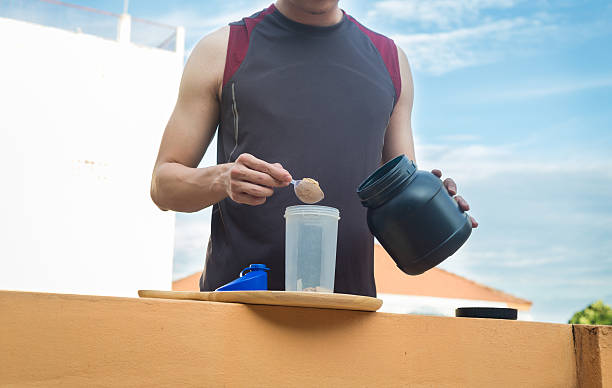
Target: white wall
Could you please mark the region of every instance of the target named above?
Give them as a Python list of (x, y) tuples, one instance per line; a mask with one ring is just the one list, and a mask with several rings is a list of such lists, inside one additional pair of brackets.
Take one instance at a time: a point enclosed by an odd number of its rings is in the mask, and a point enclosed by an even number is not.
[(175, 102), (183, 59), (176, 53), (107, 40), (92, 36), (0, 18), (0, 205), (0, 289), (5, 289), (130, 296), (135, 296), (138, 288), (171, 289), (174, 214), (159, 211), (149, 198), (150, 176), (163, 130)]

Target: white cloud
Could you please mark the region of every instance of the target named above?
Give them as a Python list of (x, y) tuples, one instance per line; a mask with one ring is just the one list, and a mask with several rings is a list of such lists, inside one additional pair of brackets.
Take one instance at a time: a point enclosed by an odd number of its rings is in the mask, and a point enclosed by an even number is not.
[(481, 139), (481, 136), (472, 134), (452, 134), (454, 135), (450, 135), (440, 136), (439, 139), (444, 142), (466, 142), (470, 141), (472, 142), (477, 141)]
[(464, 252), (461, 252), (465, 263), (469, 263), (470, 266), (481, 267), (485, 265), (503, 268), (531, 268), (539, 266), (544, 266), (552, 264), (559, 264), (572, 259), (570, 256), (573, 253), (563, 247), (550, 247), (535, 249), (532, 247), (520, 249), (520, 245), (516, 244), (515, 246), (502, 248), (494, 250), (480, 249), (468, 249)]
[(462, 1), (450, 0), (430, 0), (426, 1), (416, 0), (389, 0), (376, 3), (374, 8), (367, 16), (372, 18), (380, 16), (389, 17), (400, 20), (419, 23), (425, 25), (432, 25), (443, 28), (461, 26), (467, 21), (478, 19), (483, 10), (492, 9), (507, 9), (513, 7), (519, 0), (466, 0)]
[(559, 153), (558, 158), (553, 158), (549, 155), (535, 155), (525, 152), (524, 144), (496, 145), (492, 146), (477, 144), (421, 144), (417, 143), (416, 148), (419, 167), (426, 170), (437, 168), (442, 169), (445, 175), (451, 176), (458, 181), (463, 182), (485, 181), (490, 178), (506, 173), (520, 173), (528, 171), (529, 174), (544, 175), (558, 173), (565, 173), (595, 172), (604, 177), (612, 177), (612, 160), (598, 158), (592, 155), (577, 152), (573, 154)]
[(489, 94), (487, 98), (512, 99), (518, 99), (544, 97), (552, 95), (571, 93), (592, 89), (612, 87), (612, 77), (604, 77), (604, 78), (577, 80), (570, 80), (554, 83), (554, 81), (549, 81), (546, 85), (534, 86), (512, 90), (496, 94)]
[[(547, 4), (537, 2), (529, 4), (529, 12), (521, 11), (517, 13), (517, 5), (528, 2), (521, 0), (432, 0), (428, 1), (410, 0), (386, 0), (375, 3), (373, 9), (367, 13), (366, 22), (379, 25), (381, 29), (393, 29), (396, 33), (390, 35), (406, 52), (415, 70), (437, 75), (463, 68), (494, 63), (509, 57), (536, 53), (542, 46), (552, 44), (561, 38), (565, 41), (580, 39), (579, 36), (593, 34), (593, 30), (601, 28), (589, 25), (589, 28), (568, 28), (564, 26), (564, 34), (559, 34), (558, 17)], [(513, 17), (519, 13), (524, 17)]]
[(543, 24), (540, 20), (520, 18), (504, 19), (472, 27), (455, 29), (451, 31), (430, 33), (408, 34), (396, 34), (391, 37), (405, 50), (414, 69), (434, 74), (442, 74), (454, 70), (470, 66), (479, 65), (495, 62), (510, 54), (515, 55), (520, 52), (519, 48), (525, 47), (529, 48), (546, 38), (556, 27), (551, 24)]

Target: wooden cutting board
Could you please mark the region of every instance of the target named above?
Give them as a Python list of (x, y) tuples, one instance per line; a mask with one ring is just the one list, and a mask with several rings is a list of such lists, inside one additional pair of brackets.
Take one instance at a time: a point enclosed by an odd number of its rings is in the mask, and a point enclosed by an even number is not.
[(356, 295), (329, 293), (303, 292), (268, 291), (228, 291), (206, 292), (174, 291), (144, 290), (138, 290), (139, 297), (152, 298), (197, 300), (236, 303), (270, 305), (335, 309), (355, 310), (366, 311), (377, 311), (382, 305), (382, 300), (376, 298)]

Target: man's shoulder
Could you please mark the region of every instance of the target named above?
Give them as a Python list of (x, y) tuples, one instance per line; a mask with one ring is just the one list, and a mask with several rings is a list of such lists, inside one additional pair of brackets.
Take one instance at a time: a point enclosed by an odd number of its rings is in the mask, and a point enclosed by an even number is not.
[(194, 48), (194, 50), (211, 50), (215, 51), (219, 50), (224, 51), (227, 46), (228, 38), (229, 38), (230, 26), (226, 25), (206, 35), (198, 42)]
[(250, 33), (254, 27), (256, 25), (264, 19), (264, 17), (274, 12), (275, 8), (274, 5), (269, 6), (269, 7), (254, 13), (237, 21), (229, 23), (230, 28), (234, 31), (243, 30), (248, 36)]
[(213, 87), (216, 93), (220, 95), (220, 88), (223, 75), (230, 29), (229, 26), (224, 26), (202, 37), (192, 50), (184, 70), (184, 78), (199, 87)]
[[(219, 87), (223, 86), (229, 77), (237, 67), (235, 62), (244, 57), (248, 43), (250, 33), (255, 26), (267, 15), (274, 11), (274, 7), (271, 6), (263, 10), (255, 13), (238, 21), (230, 23), (204, 36), (196, 45), (192, 51), (189, 61), (193, 63), (195, 68), (205, 68), (208, 72), (213, 73), (214, 77), (218, 80)], [(229, 56), (232, 51), (235, 55)]]
[[(213, 67), (222, 69), (225, 58), (225, 55), (229, 39), (230, 27), (226, 25), (202, 37), (198, 43), (194, 47), (190, 55), (190, 60), (198, 62), (209, 67)], [(220, 67), (214, 65), (220, 60)]]
[(395, 91), (395, 102), (399, 99), (401, 92), (401, 73), (400, 62), (398, 54), (398, 48), (392, 39), (380, 33), (374, 31), (363, 25), (350, 15), (346, 14), (347, 19), (352, 23), (365, 35), (366, 35), (375, 47), (384, 63), (393, 84)]
[(390, 45), (396, 46), (395, 45), (392, 39), (383, 34), (373, 30), (363, 24), (356, 19), (352, 15), (346, 14), (347, 19), (357, 27), (363, 33), (367, 36), (372, 40), (374, 44), (378, 46), (379, 44)]
[(212, 51), (216, 53), (223, 53), (227, 50), (229, 38), (231, 34), (235, 35), (243, 30), (246, 34), (250, 34), (251, 29), (266, 16), (274, 11), (273, 5), (269, 7), (237, 21), (232, 22), (204, 36), (195, 47), (194, 50), (205, 51)]

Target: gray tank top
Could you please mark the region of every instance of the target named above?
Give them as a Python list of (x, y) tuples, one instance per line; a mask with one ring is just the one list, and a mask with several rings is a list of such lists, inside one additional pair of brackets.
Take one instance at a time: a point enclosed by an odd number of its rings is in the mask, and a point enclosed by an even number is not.
[[(338, 208), (340, 213), (338, 236), (335, 292), (372, 296), (376, 295), (373, 267), (373, 238), (368, 229), (365, 210), (356, 194), (357, 186), (380, 165), (385, 132), (401, 87), (397, 50), (393, 41), (364, 27), (345, 13), (340, 23), (327, 27), (317, 27), (294, 22), (283, 15), (273, 6), (231, 25), (222, 90), (221, 113), (218, 135), (218, 163), (232, 162), (243, 152), (272, 163), (279, 162), (297, 179), (307, 176), (318, 180), (325, 193), (325, 199), (318, 204)], [(205, 268), (199, 284), (202, 291), (210, 291), (236, 278), (242, 269), (253, 263), (263, 263), (269, 267), (269, 290), (284, 290), (285, 208), (299, 203), (291, 187), (278, 189), (261, 207), (239, 204), (227, 198), (213, 206), (211, 236), (208, 247)]]

